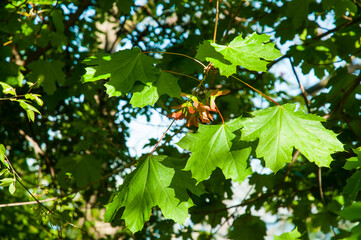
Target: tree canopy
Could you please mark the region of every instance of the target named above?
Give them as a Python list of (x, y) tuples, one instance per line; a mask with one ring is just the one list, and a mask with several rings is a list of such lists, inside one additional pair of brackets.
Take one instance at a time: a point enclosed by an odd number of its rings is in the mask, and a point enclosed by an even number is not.
[[(361, 0), (136, 0), (23, 0), (2, 0), (0, 4), (0, 220), (0, 239), (288, 239), (361, 239), (361, 186)], [(135, 134), (131, 126), (143, 116), (150, 123), (142, 128), (154, 129), (155, 125), (162, 126), (163, 135), (149, 138), (143, 148), (132, 151), (129, 141)]]

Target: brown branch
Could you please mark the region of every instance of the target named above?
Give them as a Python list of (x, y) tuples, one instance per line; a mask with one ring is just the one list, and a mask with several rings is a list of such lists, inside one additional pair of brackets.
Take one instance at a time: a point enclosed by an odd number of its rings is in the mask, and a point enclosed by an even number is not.
[(217, 0), (216, 3), (216, 13), (215, 22), (215, 26), (213, 36), (213, 43), (217, 42), (216, 41), (217, 30), (219, 17), (219, 4), (220, 0)]
[[(341, 28), (348, 27), (361, 21), (361, 16), (358, 17), (348, 22), (341, 24), (338, 26), (324, 33), (319, 35), (312, 38), (308, 44), (313, 41), (314, 40), (319, 40), (328, 35), (337, 31), (341, 29)], [(307, 44), (303, 44), (306, 45), (308, 45)]]
[(298, 156), (299, 156), (300, 152), (299, 150), (296, 150), (292, 157), (292, 159), (290, 163), (287, 168), (286, 172), (279, 186), (276, 191), (278, 195), (279, 192), (282, 188), (285, 182), (288, 175), (289, 175), (290, 171), (291, 168)]
[(243, 5), (243, 1), (240, 1), (240, 3), (237, 9), (233, 15), (232, 13), (231, 19), (228, 25), (225, 33), (223, 39), (222, 43), (224, 44), (226, 41), (229, 34), (229, 32), (235, 21), (236, 17), (240, 11)]
[(168, 131), (175, 121), (177, 119), (173, 119), (173, 120), (170, 124), (166, 130), (163, 134), (162, 136), (157, 143), (150, 153), (149, 156), (151, 156), (156, 149), (158, 145), (159, 145), (161, 141), (164, 137)]
[(39, 159), (39, 153), (45, 160), (46, 164), (49, 169), (53, 184), (55, 184), (55, 178), (56, 178), (55, 174), (55, 170), (51, 160), (49, 159), (45, 153), (41, 148), (37, 142), (31, 137), (24, 132), (24, 131), (20, 129), (19, 132), (19, 133), (25, 137), (27, 141), (33, 145), (34, 150), (36, 158)]

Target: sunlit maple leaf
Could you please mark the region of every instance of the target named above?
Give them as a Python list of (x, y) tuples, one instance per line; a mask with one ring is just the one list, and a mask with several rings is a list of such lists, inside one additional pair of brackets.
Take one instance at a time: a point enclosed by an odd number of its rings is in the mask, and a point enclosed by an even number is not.
[[(190, 189), (194, 190), (195, 181), (183, 174), (179, 173), (181, 177), (176, 177), (176, 171), (171, 162), (167, 161), (167, 156), (149, 156), (138, 164), (137, 168), (125, 178), (124, 183), (121, 187), (118, 193), (111, 203), (106, 206), (105, 221), (110, 222), (115, 218), (118, 211), (122, 211), (121, 218), (125, 220), (125, 224), (132, 232), (136, 232), (142, 229), (145, 222), (149, 220), (152, 208), (158, 206), (166, 218), (172, 219), (176, 222), (183, 224), (188, 216), (188, 208), (193, 205), (193, 201), (185, 196), (186, 189)], [(187, 201), (179, 201), (179, 198), (186, 200)], [(124, 207), (124, 211), (120, 210)]]
[(332, 160), (331, 154), (339, 151), (343, 151), (343, 144), (336, 138), (336, 134), (326, 128), (320, 123), (326, 120), (321, 117), (311, 114), (308, 115), (301, 111), (295, 111), (297, 104), (286, 104), (282, 106), (277, 106), (253, 112), (254, 118), (248, 118), (243, 123), (244, 127), (242, 130), (242, 140), (247, 141), (254, 141), (259, 138), (259, 142), (256, 151), (257, 157), (263, 157), (267, 166), (274, 171), (281, 169), (286, 163), (291, 161), (293, 148), (298, 149), (309, 161), (314, 162), (321, 167), (328, 167)]
[(241, 122), (239, 119), (229, 122), (224, 125), (200, 125), (198, 131), (195, 133), (189, 133), (176, 144), (185, 149), (190, 150), (192, 153), (184, 169), (192, 171), (192, 177), (196, 179), (199, 182), (208, 178), (214, 170), (218, 167), (221, 169), (227, 178), (231, 178), (235, 181), (242, 182), (252, 171), (248, 168), (247, 161), (251, 151), (250, 145), (246, 143), (240, 144), (233, 141), (236, 137), (235, 131), (241, 127)]
[(234, 39), (227, 45), (221, 45), (207, 41), (206, 41), (199, 46), (196, 58), (202, 61), (206, 60), (212, 62), (214, 67), (219, 68), (221, 74), (227, 76), (227, 77), (237, 72), (237, 65), (241, 66), (247, 69), (257, 71), (266, 71), (268, 63), (281, 56), (279, 50), (274, 47), (276, 43), (269, 43), (270, 36), (264, 34), (260, 35), (254, 33), (243, 39), (241, 35)]

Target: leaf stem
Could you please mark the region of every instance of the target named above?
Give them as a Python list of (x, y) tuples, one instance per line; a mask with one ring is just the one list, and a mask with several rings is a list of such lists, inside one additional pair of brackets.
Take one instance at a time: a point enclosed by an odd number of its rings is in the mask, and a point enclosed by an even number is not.
[(217, 28), (219, 17), (219, 0), (217, 0), (216, 5), (216, 14), (215, 25), (213, 37), (213, 43), (215, 43), (216, 42)]
[(172, 126), (176, 119), (173, 119), (173, 120), (166, 130), (163, 134), (162, 136), (157, 143), (150, 153), (149, 156), (151, 156), (156, 149), (157, 147), (160, 143), (166, 134), (169, 130), (171, 126)]
[(217, 112), (221, 118), (223, 125), (225, 125), (225, 123), (222, 115), (217, 106), (216, 107)]
[(232, 77), (241, 82), (258, 93), (260, 94), (268, 100), (274, 103), (279, 106), (282, 106), (279, 104), (274, 100), (266, 95), (260, 91), (256, 89), (247, 83), (240, 79), (232, 75), (231, 77)]
[(168, 72), (169, 73), (178, 75), (183, 76), (194, 79), (195, 80), (199, 82), (200, 82), (202, 81), (192, 76), (185, 74), (173, 71), (167, 70), (162, 70), (160, 71)]
[(185, 57), (190, 59), (200, 64), (200, 66), (201, 64), (203, 68), (206, 68), (206, 65), (205, 65), (200, 61), (197, 59), (184, 54), (171, 52), (165, 52), (149, 51), (145, 51), (142, 53), (156, 53), (163, 54), (176, 55)]

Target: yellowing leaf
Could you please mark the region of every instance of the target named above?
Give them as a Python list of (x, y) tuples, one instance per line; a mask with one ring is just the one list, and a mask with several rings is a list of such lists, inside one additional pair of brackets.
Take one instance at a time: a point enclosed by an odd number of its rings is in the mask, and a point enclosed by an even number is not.
[(274, 171), (281, 169), (286, 162), (290, 162), (292, 157), (292, 151), (294, 147), (299, 150), (309, 161), (314, 162), (321, 167), (328, 167), (332, 160), (331, 154), (339, 151), (343, 151), (343, 144), (336, 138), (336, 134), (329, 130), (325, 129), (321, 122), (326, 120), (321, 117), (311, 114), (307, 115), (301, 111), (295, 111), (297, 105), (293, 104), (286, 104), (282, 106), (277, 106), (253, 112), (254, 118), (249, 118), (243, 122), (244, 127), (242, 130), (242, 140), (247, 141), (253, 141), (259, 138), (259, 142), (256, 151), (257, 157), (263, 157), (267, 166)]

